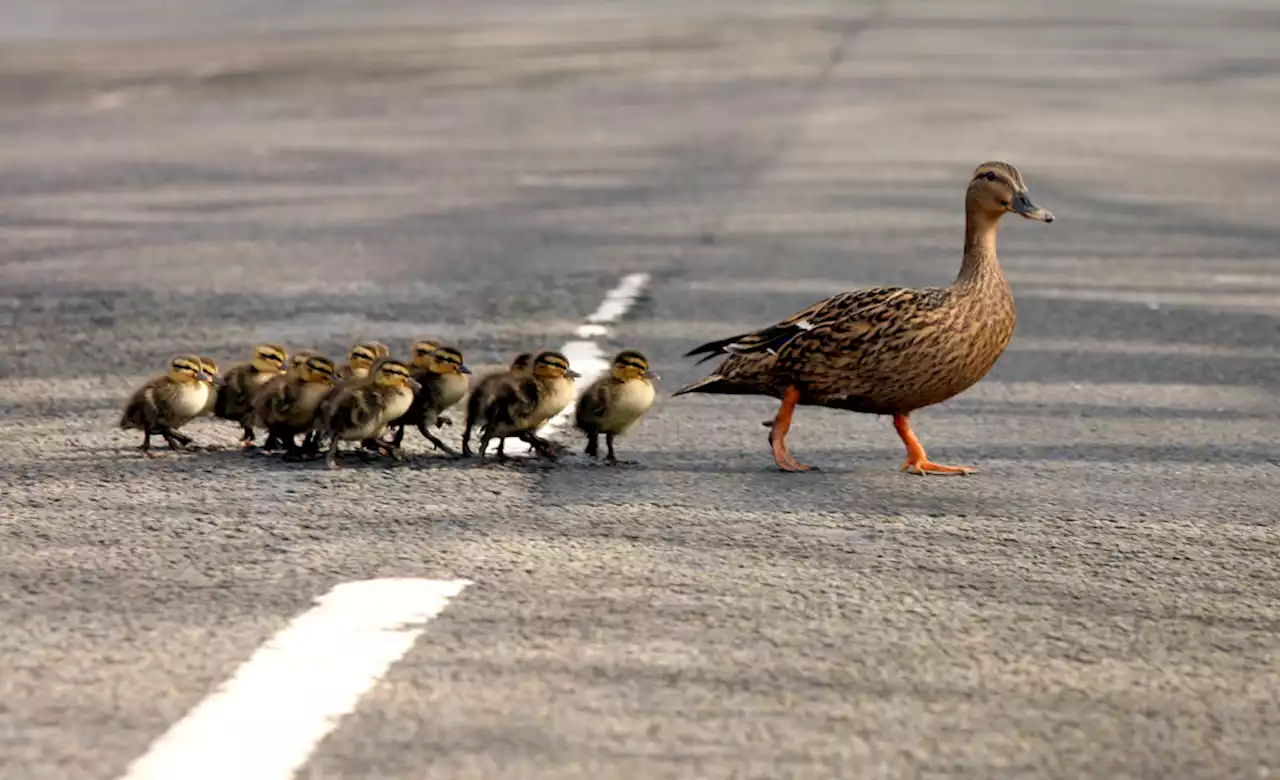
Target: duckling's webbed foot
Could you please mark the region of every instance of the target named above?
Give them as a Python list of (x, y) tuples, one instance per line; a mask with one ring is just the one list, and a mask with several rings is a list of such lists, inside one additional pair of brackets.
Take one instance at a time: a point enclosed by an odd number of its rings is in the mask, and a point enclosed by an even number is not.
[(461, 457), (459, 453), (439, 438), (423, 430), (424, 435), (431, 443), (431, 444), (451, 458), (456, 458)]
[(921, 476), (931, 475), (948, 476), (956, 475), (965, 476), (978, 471), (971, 467), (942, 465), (931, 462), (928, 458), (923, 447), (913, 433), (906, 415), (894, 415), (894, 422), (895, 428), (907, 448), (907, 457), (901, 467), (902, 471)]
[(533, 448), (538, 455), (553, 461), (558, 459), (557, 445), (552, 442), (541, 438), (531, 433), (523, 433), (518, 437)]
[(782, 404), (774, 420), (768, 437), (775, 462), (779, 469), (785, 472), (798, 472), (820, 470), (815, 467), (799, 463), (790, 454), (785, 442), (785, 438), (790, 426), (795, 407), (801, 397), (798, 389), (793, 386), (787, 388), (782, 400)]
[(584, 454), (590, 457), (594, 458), (598, 457), (599, 452), (598, 441), (598, 434), (592, 433), (588, 435), (588, 439)]

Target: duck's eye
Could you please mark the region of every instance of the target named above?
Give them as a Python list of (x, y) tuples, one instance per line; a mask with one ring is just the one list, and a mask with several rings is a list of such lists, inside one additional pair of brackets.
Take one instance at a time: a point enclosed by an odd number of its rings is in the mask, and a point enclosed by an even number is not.
[(993, 182), (998, 180), (998, 176), (993, 172), (989, 171), (985, 173), (984, 178), (989, 181), (993, 181)]

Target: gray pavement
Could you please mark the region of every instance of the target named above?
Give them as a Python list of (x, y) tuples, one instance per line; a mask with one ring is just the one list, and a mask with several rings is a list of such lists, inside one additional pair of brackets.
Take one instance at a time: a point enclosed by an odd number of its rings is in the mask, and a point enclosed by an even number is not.
[[(742, 3), (213, 3), (0, 5), (10, 43), (0, 48), (0, 230), (0, 483), (0, 778), (112, 778), (311, 601), (339, 582), (390, 575), (474, 580), (299, 773), (303, 778), (662, 777), (1266, 778), (1280, 771), (1280, 581), (1276, 575), (1280, 416), (1280, 231), (1274, 218), (1280, 169), (1280, 14), (1267, 2), (806, 2), (756, 10)], [(652, 288), (603, 346), (646, 350), (669, 391), (703, 374), (680, 354), (699, 342), (769, 322), (829, 293), (871, 283), (945, 284), (958, 268), (965, 175), (991, 157), (1014, 162), (1057, 222), (1006, 224), (999, 247), (1019, 305), (1015, 341), (989, 378), (964, 396), (917, 415), (915, 427), (934, 459), (980, 467), (970, 479), (916, 479), (896, 472), (903, 453), (888, 420), (803, 408), (791, 435), (792, 452), (824, 472), (785, 476), (772, 469), (760, 423), (775, 407), (766, 399), (664, 398), (619, 451), (639, 465), (611, 470), (584, 461), (479, 469), (440, 462), (412, 434), (413, 463), (330, 472), (227, 451), (143, 461), (114, 424), (127, 391), (175, 352), (197, 349), (231, 363), (259, 339), (338, 352), (366, 336), (397, 345), (431, 333), (456, 342), (475, 366), (501, 363), (517, 350), (560, 345), (624, 273), (650, 272)], [(233, 427), (205, 421), (190, 428), (200, 443), (232, 445)]]

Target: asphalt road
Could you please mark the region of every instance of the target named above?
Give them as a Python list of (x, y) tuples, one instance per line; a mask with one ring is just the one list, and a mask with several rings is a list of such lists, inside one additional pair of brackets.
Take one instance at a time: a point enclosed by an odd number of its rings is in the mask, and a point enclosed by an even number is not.
[[(1264, 778), (1280, 772), (1280, 489), (1280, 230), (1275, 223), (1280, 161), (1280, 12), (1266, 2), (806, 2), (758, 12), (741, 3), (252, 3), (78, 3), (5, 3), (0, 66), (0, 323), (0, 777), (16, 780), (113, 778), (312, 600), (340, 582), (398, 575), (473, 581), (300, 771), (300, 778), (649, 777)], [(1019, 305), (1015, 340), (991, 376), (960, 398), (916, 415), (916, 429), (935, 460), (980, 467), (969, 479), (917, 479), (896, 471), (904, 453), (886, 419), (804, 409), (796, 418), (791, 451), (824, 472), (784, 476), (772, 468), (760, 422), (775, 410), (766, 399), (663, 398), (619, 452), (639, 464), (612, 470), (582, 460), (486, 469), (442, 463), (413, 436), (414, 462), (330, 472), (224, 451), (143, 461), (114, 424), (127, 391), (177, 351), (199, 350), (231, 363), (260, 339), (339, 353), (360, 337), (396, 345), (430, 333), (458, 343), (474, 366), (502, 363), (518, 350), (563, 344), (624, 273), (651, 273), (648, 295), (601, 345), (644, 349), (669, 391), (703, 374), (680, 354), (699, 342), (767, 323), (829, 293), (873, 283), (945, 284), (959, 267), (963, 188), (974, 165), (991, 158), (1014, 162), (1057, 222), (1006, 224), (999, 248)], [(204, 421), (190, 428), (200, 443), (232, 445), (233, 427)]]

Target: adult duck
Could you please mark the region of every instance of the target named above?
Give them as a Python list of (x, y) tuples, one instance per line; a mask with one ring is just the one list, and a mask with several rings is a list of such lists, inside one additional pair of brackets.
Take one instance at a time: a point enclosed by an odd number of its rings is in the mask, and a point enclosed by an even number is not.
[(1012, 292), (997, 260), (996, 241), (999, 218), (1008, 213), (1048, 223), (1054, 215), (1032, 203), (1020, 172), (1008, 163), (993, 161), (977, 166), (967, 190), (963, 261), (957, 278), (949, 286), (921, 288), (876, 287), (837, 294), (763, 329), (704, 344), (688, 352), (686, 356), (728, 354), (715, 373), (672, 394), (699, 393), (772, 396), (782, 401), (770, 428), (769, 440), (776, 465), (785, 472), (812, 470), (789, 454), (785, 439), (796, 405), (812, 405), (893, 417), (895, 427), (908, 452), (901, 469), (919, 475), (966, 475), (976, 469), (931, 463), (907, 419), (916, 410), (948, 400), (974, 385), (993, 367), (1012, 337), (1016, 317)]

